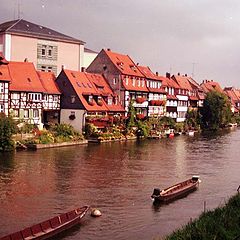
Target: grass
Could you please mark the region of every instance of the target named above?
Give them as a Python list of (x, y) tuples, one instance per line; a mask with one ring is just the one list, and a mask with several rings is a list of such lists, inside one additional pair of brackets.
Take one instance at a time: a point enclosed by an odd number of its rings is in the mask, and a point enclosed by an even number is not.
[(235, 240), (240, 239), (240, 194), (237, 194), (229, 199), (229, 200), (224, 206), (216, 208), (215, 210), (206, 212), (201, 214), (199, 218), (188, 224), (181, 229), (174, 232), (170, 235), (165, 238), (165, 240)]

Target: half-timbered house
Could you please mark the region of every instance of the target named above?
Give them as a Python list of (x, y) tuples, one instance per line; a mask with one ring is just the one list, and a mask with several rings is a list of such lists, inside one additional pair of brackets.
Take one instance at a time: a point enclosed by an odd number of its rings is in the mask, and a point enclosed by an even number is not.
[(11, 79), (11, 83), (9, 89), (10, 93), (9, 104), (9, 112), (15, 120), (22, 121), (37, 125), (40, 129), (42, 126), (42, 100), (43, 92), (46, 91), (43, 86), (34, 67), (33, 63), (25, 62), (9, 62), (8, 67), (10, 73)]
[(8, 63), (5, 59), (1, 53), (0, 54), (0, 113), (5, 113), (5, 115), (8, 115), (8, 111), (9, 107), (8, 106), (9, 102), (8, 100), (9, 88), (10, 76), (8, 68)]
[[(118, 96), (114, 95), (111, 89), (102, 76), (98, 74), (92, 74), (84, 72), (75, 71), (63, 69), (59, 76), (57, 77), (56, 82), (59, 88), (62, 93), (61, 108), (61, 114), (60, 121), (66, 123), (70, 124), (77, 130), (81, 131), (85, 125), (85, 121), (87, 116), (96, 116), (100, 119), (104, 119), (104, 117), (106, 121), (109, 114), (122, 114), (124, 110), (119, 103)], [(103, 126), (106, 123), (102, 123)]]
[(103, 74), (103, 75), (110, 85), (114, 92), (118, 95), (121, 105), (124, 106), (126, 113), (128, 110), (130, 102), (132, 102), (134, 106), (139, 117), (147, 116), (148, 112), (148, 102), (147, 100), (149, 91), (146, 85), (145, 77), (140, 71), (137, 66), (129, 56), (113, 52), (109, 49), (105, 50), (103, 49), (97, 56), (90, 65), (87, 69), (87, 72)]
[(166, 113), (166, 99), (167, 101), (166, 95), (166, 91), (163, 89), (162, 84), (162, 78), (157, 74), (159, 73), (154, 74), (149, 67), (142, 66), (138, 66), (138, 68), (145, 77), (146, 79), (146, 85), (149, 91), (148, 96), (148, 116), (153, 116), (157, 117), (164, 116)]
[(50, 124), (58, 123), (60, 119), (60, 99), (61, 93), (57, 86), (56, 81), (55, 83), (56, 78), (53, 72), (47, 72), (37, 71), (38, 75), (41, 82), (45, 90), (45, 92), (43, 92), (42, 101), (42, 110), (43, 120), (42, 118), (43, 123), (46, 127)]

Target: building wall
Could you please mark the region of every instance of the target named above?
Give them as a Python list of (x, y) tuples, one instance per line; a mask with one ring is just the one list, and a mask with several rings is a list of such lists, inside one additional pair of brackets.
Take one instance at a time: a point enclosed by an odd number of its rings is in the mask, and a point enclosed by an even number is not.
[(22, 62), (27, 58), (28, 61), (34, 63), (35, 67), (37, 67), (37, 39), (33, 38), (19, 36), (11, 35), (11, 48), (10, 59), (8, 60), (14, 61), (18, 61)]
[[(86, 112), (85, 110), (75, 109), (61, 109), (60, 116), (60, 123), (70, 124), (71, 125), (78, 131), (82, 132), (83, 126), (85, 126), (85, 118)], [(75, 119), (70, 121), (69, 116), (75, 114)]]
[(84, 52), (83, 67), (86, 68), (91, 64), (97, 55), (97, 53)]
[(60, 42), (58, 42), (58, 56), (57, 73), (58, 75), (61, 71), (63, 65), (65, 67), (63, 68), (70, 69), (76, 71), (77, 71), (81, 70), (80, 59), (80, 55), (83, 54), (81, 55), (85, 54), (82, 52), (81, 54), (80, 49), (80, 45), (76, 44)]
[(3, 52), (3, 35), (0, 35), (0, 52)]

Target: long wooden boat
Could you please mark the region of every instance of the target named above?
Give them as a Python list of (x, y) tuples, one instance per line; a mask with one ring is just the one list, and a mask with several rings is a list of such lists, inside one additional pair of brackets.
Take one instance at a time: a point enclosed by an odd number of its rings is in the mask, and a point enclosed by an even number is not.
[(155, 202), (169, 202), (182, 197), (197, 189), (198, 186), (200, 182), (200, 180), (198, 176), (193, 176), (193, 177), (182, 182), (176, 184), (163, 190), (158, 189), (160, 188), (155, 188), (151, 197)]
[(78, 224), (79, 224), (80, 221), (85, 215), (89, 209), (89, 206), (83, 206), (85, 207), (78, 208), (69, 212), (59, 215), (53, 218), (34, 225), (17, 232), (11, 234), (0, 238), (0, 240), (32, 240), (32, 239), (36, 240), (40, 240), (47, 239), (56, 235)]

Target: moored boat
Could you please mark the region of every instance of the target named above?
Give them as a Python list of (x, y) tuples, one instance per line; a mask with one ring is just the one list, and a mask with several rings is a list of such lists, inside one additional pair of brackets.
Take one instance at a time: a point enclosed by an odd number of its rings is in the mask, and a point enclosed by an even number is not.
[(69, 212), (62, 214), (50, 219), (34, 225), (17, 232), (11, 234), (0, 238), (0, 240), (32, 240), (32, 239), (36, 240), (40, 240), (47, 239), (56, 235), (80, 223), (80, 221), (85, 215), (89, 209), (89, 206), (83, 206), (85, 207), (78, 208)]
[(154, 201), (159, 202), (169, 202), (182, 197), (197, 189), (198, 186), (200, 182), (200, 180), (198, 176), (193, 176), (193, 177), (182, 182), (178, 183), (163, 190), (158, 189), (160, 188), (155, 188), (151, 197)]

